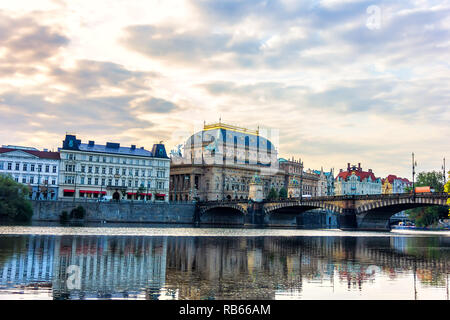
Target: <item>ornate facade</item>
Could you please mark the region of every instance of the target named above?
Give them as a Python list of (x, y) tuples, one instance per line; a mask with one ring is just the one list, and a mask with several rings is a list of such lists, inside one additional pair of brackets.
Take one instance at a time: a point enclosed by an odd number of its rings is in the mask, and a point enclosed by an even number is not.
[(376, 177), (370, 168), (368, 171), (363, 171), (360, 162), (357, 167), (355, 165), (351, 166), (348, 162), (348, 166), (346, 171), (341, 169), (335, 180), (335, 195), (357, 195), (378, 194), (382, 194), (382, 186), (381, 179)]
[(189, 201), (194, 200), (207, 201), (215, 200), (248, 199), (249, 193), (249, 187), (254, 175), (260, 176), (263, 187), (264, 196), (267, 196), (272, 187), (279, 191), (284, 185), (284, 173), (278, 169), (277, 152), (271, 141), (261, 136), (258, 131), (229, 125), (220, 122), (204, 126), (203, 130), (189, 137), (184, 145), (184, 154), (172, 154), (170, 177), (170, 201)]

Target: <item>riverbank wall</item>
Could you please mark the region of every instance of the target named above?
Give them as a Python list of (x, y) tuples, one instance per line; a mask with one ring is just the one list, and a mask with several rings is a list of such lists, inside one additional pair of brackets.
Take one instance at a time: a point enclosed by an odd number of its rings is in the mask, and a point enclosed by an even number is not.
[[(47, 223), (59, 222), (62, 214), (65, 210), (68, 214), (76, 207), (81, 206), (85, 209), (86, 213), (82, 222), (91, 223), (138, 223), (161, 224), (193, 224), (197, 221), (197, 225), (210, 226), (239, 225), (250, 225), (243, 216), (224, 215), (212, 212), (208, 214), (196, 219), (196, 204), (191, 202), (161, 203), (127, 202), (106, 202), (66, 201), (36, 201), (32, 201), (33, 211), (32, 221), (37, 222), (41, 225)], [(297, 217), (289, 217), (285, 216), (277, 219), (268, 219), (261, 227), (315, 228), (334, 228), (338, 227), (336, 218), (328, 212), (317, 210), (306, 212)]]
[(129, 223), (186, 223), (188, 224), (193, 223), (195, 208), (195, 203), (138, 203), (134, 202), (120, 203), (111, 202), (55, 201), (32, 201), (33, 211), (32, 221), (45, 221), (52, 222), (59, 221), (63, 211), (69, 212), (78, 206), (82, 206), (86, 211), (84, 222), (106, 222)]

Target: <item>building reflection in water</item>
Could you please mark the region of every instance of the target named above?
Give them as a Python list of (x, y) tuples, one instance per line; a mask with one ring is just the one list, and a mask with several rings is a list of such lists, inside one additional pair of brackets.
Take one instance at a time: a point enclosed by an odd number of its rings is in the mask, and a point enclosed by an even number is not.
[[(311, 290), (320, 290), (325, 287), (350, 292), (358, 292), (371, 300), (371, 290), (381, 279), (396, 280), (414, 276), (414, 298), (418, 297), (418, 283), (423, 294), (420, 298), (426, 298), (426, 288), (441, 288), (444, 295), (439, 299), (448, 299), (448, 264), (450, 260), (448, 237), (161, 237), (28, 235), (0, 237), (0, 291), (7, 292), (11, 289), (29, 288), (48, 289), (54, 299), (112, 299), (116, 298), (147, 299), (250, 299), (301, 298)], [(80, 286), (76, 288), (68, 286), (68, 268), (72, 264), (80, 269)]]

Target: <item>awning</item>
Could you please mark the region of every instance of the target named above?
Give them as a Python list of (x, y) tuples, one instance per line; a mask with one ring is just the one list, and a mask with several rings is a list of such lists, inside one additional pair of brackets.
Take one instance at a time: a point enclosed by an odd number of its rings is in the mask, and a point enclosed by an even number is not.
[(156, 196), (160, 197), (164, 197), (167, 195), (165, 194), (161, 194), (157, 193)]
[(75, 192), (75, 190), (65, 189), (62, 191), (70, 193), (71, 192)]
[(136, 195), (138, 193), (135, 193), (127, 192), (127, 195)]

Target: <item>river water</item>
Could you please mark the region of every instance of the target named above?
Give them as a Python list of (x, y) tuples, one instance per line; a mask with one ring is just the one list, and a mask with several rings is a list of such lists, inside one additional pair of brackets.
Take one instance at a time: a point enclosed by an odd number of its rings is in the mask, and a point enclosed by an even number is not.
[(450, 249), (450, 232), (397, 233), (363, 232), (346, 232), (338, 230), (226, 229), (213, 228), (77, 227), (2, 226), (0, 230), (0, 299), (249, 299), (430, 299), (449, 299)]

